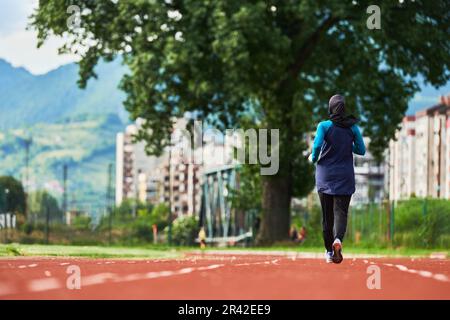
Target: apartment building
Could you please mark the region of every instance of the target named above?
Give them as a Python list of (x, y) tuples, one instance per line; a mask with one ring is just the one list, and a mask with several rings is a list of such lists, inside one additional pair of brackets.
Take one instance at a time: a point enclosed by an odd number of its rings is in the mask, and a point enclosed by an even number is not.
[(152, 187), (153, 180), (151, 176), (153, 171), (160, 163), (163, 159), (160, 157), (148, 156), (145, 151), (145, 142), (135, 142), (133, 137), (138, 131), (142, 123), (139, 119), (135, 124), (131, 124), (126, 127), (125, 131), (117, 134), (116, 139), (116, 188), (115, 199), (116, 205), (120, 205), (124, 199), (138, 199), (144, 202), (149, 201), (148, 197), (152, 195)]
[(154, 176), (159, 182), (158, 194), (159, 196), (158, 202), (171, 203), (172, 212), (176, 215), (192, 215), (198, 214), (200, 210), (202, 193), (201, 186), (203, 182), (203, 174), (208, 171), (212, 171), (223, 166), (222, 157), (226, 152), (231, 152), (231, 150), (227, 150), (223, 144), (215, 143), (208, 143), (197, 149), (192, 151), (194, 157), (199, 160), (196, 163), (187, 157), (180, 148), (174, 147), (170, 153), (171, 164), (169, 167), (169, 160), (168, 153), (165, 154), (166, 158), (155, 171)]
[(172, 147), (166, 149), (160, 157), (148, 156), (145, 152), (145, 142), (135, 142), (133, 137), (138, 131), (141, 125), (140, 121), (128, 126), (125, 131), (117, 134), (116, 159), (116, 204), (119, 205), (124, 199), (138, 199), (143, 202), (147, 202), (155, 204), (162, 203), (170, 203), (173, 216), (198, 214), (200, 210), (202, 177), (204, 172), (212, 170), (223, 165), (224, 160), (231, 156), (231, 149), (224, 146), (223, 142), (216, 142), (215, 139), (204, 140), (200, 147), (193, 150), (184, 135), (187, 123), (186, 119), (179, 119), (175, 121), (172, 139)]
[(385, 175), (385, 167), (384, 162), (378, 163), (370, 152), (369, 150), (370, 140), (367, 136), (364, 139), (367, 150), (365, 156), (354, 155), (355, 186), (356, 190), (353, 196), (352, 195), (351, 205), (356, 206), (373, 202), (378, 203), (383, 200), (385, 193), (385, 185), (384, 181)]
[(390, 140), (389, 147), (387, 171), (389, 172), (388, 186), (389, 192), (389, 198), (394, 199), (407, 198), (416, 192), (415, 184), (417, 177), (424, 175), (427, 173), (419, 172), (425, 168), (416, 168), (415, 163), (416, 145), (415, 141), (416, 133), (416, 119), (414, 115), (404, 117), (401, 130), (397, 131), (395, 140)]
[(390, 141), (388, 157), (389, 169), (389, 199), (394, 200), (404, 199), (414, 195), (419, 197), (450, 198), (450, 97), (442, 97), (439, 104), (418, 112), (403, 119), (401, 127), (397, 132), (394, 140)]

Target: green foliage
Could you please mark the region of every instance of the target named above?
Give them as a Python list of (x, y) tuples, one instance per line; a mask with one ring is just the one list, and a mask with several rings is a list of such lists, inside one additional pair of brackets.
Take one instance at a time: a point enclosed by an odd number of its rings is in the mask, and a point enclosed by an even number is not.
[(26, 202), (24, 189), (21, 182), (17, 180), (11, 176), (0, 176), (0, 208), (1, 212), (12, 212), (20, 214), (24, 214), (25, 210)]
[[(153, 233), (152, 226), (156, 224), (158, 232), (162, 232), (162, 231), (168, 223), (168, 208), (166, 204), (159, 204), (155, 206), (137, 201), (133, 199), (127, 199), (122, 202), (120, 206), (116, 207), (113, 211), (112, 216), (112, 224), (113, 232), (115, 235), (113, 240), (115, 243), (140, 244), (153, 242)], [(102, 217), (98, 226), (97, 225), (97, 230), (101, 232), (109, 232), (109, 216), (107, 215)], [(136, 217), (132, 216), (133, 206), (136, 206)]]
[(91, 217), (89, 216), (82, 215), (75, 217), (72, 222), (72, 226), (77, 230), (86, 230), (90, 229), (92, 221)]
[(372, 248), (383, 247), (389, 245), (387, 236), (389, 232), (389, 218), (388, 203), (382, 204), (381, 206), (378, 204), (373, 203), (351, 208), (348, 217), (346, 241), (355, 245), (363, 247)]
[(245, 211), (252, 210), (256, 210), (259, 212), (261, 211), (262, 195), (261, 181), (261, 177), (259, 173), (259, 168), (256, 166), (244, 165), (239, 168), (238, 173), (238, 178), (239, 188), (230, 191), (231, 193), (231, 197), (232, 207), (236, 209), (240, 209)]
[(140, 209), (138, 212), (138, 217), (134, 220), (126, 227), (129, 230), (127, 234), (128, 242), (135, 243), (149, 243), (153, 241), (153, 233), (152, 226), (156, 224), (158, 232), (161, 232), (168, 223), (168, 216), (169, 210), (167, 204), (158, 204), (150, 211), (146, 209)]
[[(380, 248), (390, 246), (408, 248), (448, 248), (450, 244), (450, 200), (413, 198), (408, 200), (399, 201), (395, 207), (394, 214), (394, 238), (392, 242), (388, 241), (389, 223), (389, 216), (387, 206), (374, 204), (351, 209), (349, 213), (345, 241), (346, 245), (367, 248)], [(301, 246), (323, 246), (321, 221), (322, 217), (320, 206), (314, 206), (310, 211), (306, 210), (295, 213), (291, 223), (299, 230), (301, 226), (305, 226), (307, 230), (307, 239)]]
[(37, 220), (44, 221), (46, 220), (47, 214), (49, 214), (50, 221), (62, 222), (64, 219), (64, 214), (59, 206), (57, 199), (45, 190), (41, 191), (43, 190), (30, 193), (29, 198), (29, 211), (33, 216), (33, 218), (37, 218)]
[[(199, 224), (198, 219), (194, 216), (181, 216), (174, 220), (172, 226), (172, 240), (175, 245), (186, 246), (190, 246), (195, 244), (195, 240), (197, 237), (199, 229)], [(166, 235), (168, 235), (168, 226), (165, 230)]]
[(20, 230), (26, 235), (28, 236), (29, 235), (33, 232), (34, 228), (34, 227), (33, 223), (29, 222), (26, 222), (20, 226)]
[(161, 204), (156, 205), (151, 212), (150, 218), (151, 218), (152, 223), (157, 225), (158, 229), (159, 230), (163, 230), (164, 227), (168, 224), (169, 218), (169, 209), (168, 205), (164, 203), (159, 203)]
[(450, 246), (450, 201), (439, 199), (420, 199), (416, 198), (411, 200), (399, 202), (395, 210), (395, 232), (400, 234), (396, 239), (396, 243), (406, 242), (409, 246), (430, 248), (433, 247), (446, 247)]
[[(311, 121), (305, 121), (304, 116), (323, 106), (330, 96), (337, 91), (346, 93), (350, 107), (366, 119), (363, 124), (372, 140), (373, 151), (379, 156), (394, 132), (406, 108), (407, 101), (417, 89), (416, 81), (408, 79), (419, 74), (434, 85), (443, 85), (449, 79), (448, 64), (450, 53), (448, 42), (448, 17), (444, 14), (450, 10), (448, 1), (393, 2), (381, 5), (382, 25), (381, 30), (369, 30), (366, 26), (368, 1), (340, 2), (295, 1), (283, 4), (274, 2), (275, 12), (266, 1), (161, 1), (59, 1), (41, 1), (30, 22), (37, 31), (40, 45), (52, 34), (77, 33), (77, 37), (63, 47), (62, 51), (68, 52), (90, 38), (96, 40), (80, 62), (80, 85), (85, 86), (89, 78), (97, 76), (93, 68), (102, 57), (111, 61), (116, 54), (122, 54), (131, 72), (123, 78), (122, 87), (127, 94), (126, 106), (133, 118), (144, 116), (148, 122), (140, 137), (149, 141), (149, 150), (157, 152), (167, 145), (171, 124), (170, 117), (194, 110), (204, 117), (212, 112), (222, 112), (219, 123), (226, 124), (236, 119), (245, 101), (256, 99), (265, 111), (266, 122), (275, 128), (286, 124), (284, 140), (299, 142), (300, 134), (311, 128)], [(68, 29), (66, 8), (73, 4), (80, 6), (82, 12), (80, 28)], [(444, 44), (441, 46), (428, 46), (424, 41)], [(169, 11), (179, 13), (178, 18), (170, 15)], [(316, 115), (323, 116), (326, 112), (324, 108)]]
[(323, 246), (322, 231), (322, 214), (320, 206), (314, 205), (309, 211), (305, 209), (299, 212), (295, 213), (292, 219), (292, 226), (295, 226), (299, 231), (301, 227), (305, 227), (307, 233), (306, 240), (302, 244), (302, 246), (310, 247), (313, 246)]

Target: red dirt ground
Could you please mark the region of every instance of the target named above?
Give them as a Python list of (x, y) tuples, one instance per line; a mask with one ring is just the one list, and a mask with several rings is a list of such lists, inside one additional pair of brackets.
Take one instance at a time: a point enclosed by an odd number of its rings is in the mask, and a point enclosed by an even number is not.
[[(177, 260), (86, 259), (82, 258), (0, 258), (0, 300), (13, 299), (399, 299), (450, 299), (450, 260), (395, 258), (347, 258), (341, 265), (327, 264), (321, 259), (316, 259), (269, 255), (197, 255), (193, 254)], [(367, 284), (368, 275), (367, 268), (371, 265), (378, 265), (381, 271), (381, 289), (368, 289)], [(71, 265), (79, 266), (81, 275), (81, 289), (68, 289), (66, 283), (69, 276), (66, 269)]]

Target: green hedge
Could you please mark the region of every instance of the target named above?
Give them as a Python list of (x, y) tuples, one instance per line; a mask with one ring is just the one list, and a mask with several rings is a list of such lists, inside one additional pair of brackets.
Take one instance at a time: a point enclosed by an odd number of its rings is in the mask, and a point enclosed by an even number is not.
[[(445, 249), (450, 247), (450, 200), (415, 198), (397, 202), (394, 206), (394, 212), (393, 239), (390, 239), (391, 227), (389, 216), (390, 203), (380, 204), (372, 204), (357, 208), (350, 208), (345, 242), (350, 245), (369, 248), (397, 247), (420, 248), (441, 248)], [(321, 211), (319, 206), (314, 206), (310, 211), (298, 213), (291, 222), (299, 229), (302, 225), (306, 227), (308, 234), (307, 240), (301, 245), (306, 246), (323, 246), (321, 219)]]

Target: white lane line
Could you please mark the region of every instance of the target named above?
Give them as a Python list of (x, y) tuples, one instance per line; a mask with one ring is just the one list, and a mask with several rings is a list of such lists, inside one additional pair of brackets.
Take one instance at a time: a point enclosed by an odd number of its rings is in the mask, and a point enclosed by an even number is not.
[(30, 268), (36, 267), (39, 265), (35, 264), (31, 264), (27, 266)]
[(388, 263), (383, 263), (384, 266), (393, 267), (394, 267), (401, 271), (406, 272), (413, 274), (417, 274), (422, 277), (427, 278), (428, 278), (443, 282), (450, 282), (449, 278), (446, 275), (442, 274), (433, 274), (432, 272), (424, 270), (420, 270), (410, 269), (408, 267), (399, 264), (395, 265)]
[(117, 276), (116, 274), (112, 273), (101, 273), (99, 274), (98, 274), (87, 276), (82, 277), (81, 282), (81, 287), (99, 284), (114, 280)]
[(429, 278), (433, 277), (433, 273), (428, 271), (419, 271), (418, 274), (423, 277)]
[(167, 270), (165, 271), (157, 271), (149, 272), (141, 274), (131, 274), (123, 276), (118, 275), (113, 273), (104, 273), (88, 276), (82, 277), (82, 287), (85, 286), (100, 284), (110, 281), (111, 282), (119, 283), (139, 280), (152, 279), (167, 277), (178, 275), (191, 273), (195, 271), (210, 270), (219, 268), (225, 266), (223, 265), (214, 264), (209, 266), (193, 268), (190, 267), (172, 271)]
[(197, 270), (209, 270), (219, 268), (225, 265), (221, 264), (215, 264), (213, 265), (212, 265), (204, 267), (197, 267)]
[[(82, 277), (81, 282), (81, 287), (101, 284), (107, 282), (119, 283), (140, 280), (161, 278), (191, 273), (197, 271), (211, 270), (223, 267), (225, 264), (215, 264), (207, 266), (190, 268), (184, 268), (172, 271), (171, 270), (150, 272), (139, 274), (130, 274), (122, 276), (114, 273), (101, 273)], [(64, 288), (58, 279), (53, 277), (54, 278), (49, 278), (35, 279), (30, 281), (27, 286), (29, 292), (40, 292)], [(13, 293), (11, 286), (8, 286), (4, 283), (0, 283), (0, 296), (12, 294)]]
[(401, 271), (407, 271), (408, 269), (406, 266), (402, 265), (395, 265), (397, 268), (398, 269)]
[(18, 266), (19, 269), (23, 269), (27, 267), (26, 265), (22, 265)]
[[(101, 284), (109, 281), (110, 282), (119, 283), (140, 280), (161, 278), (191, 273), (197, 271), (201, 271), (217, 269), (225, 266), (225, 264), (212, 264), (212, 265), (197, 267), (188, 267), (177, 270), (171, 271), (170, 270), (149, 272), (141, 274), (131, 274), (122, 276), (114, 273), (101, 273), (82, 277), (81, 282), (81, 287)], [(63, 288), (62, 285), (58, 279), (54, 278), (50, 278), (52, 274), (48, 271), (44, 271), (47, 278), (31, 280), (27, 286), (29, 292), (39, 292)], [(279, 259), (273, 259), (275, 260), (250, 263), (232, 264), (229, 266), (241, 266), (265, 264), (278, 264)], [(0, 296), (13, 293), (11, 287), (7, 286), (3, 283), (0, 283)]]
[(45, 279), (41, 279), (31, 280), (28, 285), (28, 290), (31, 292), (39, 292), (57, 289), (61, 288), (61, 285), (58, 279), (54, 278), (43, 278)]
[(65, 262), (63, 263), (58, 264), (62, 266), (68, 265), (71, 263)]
[(449, 280), (447, 276), (442, 274), (436, 274), (432, 277), (436, 280), (445, 282), (449, 282)]

